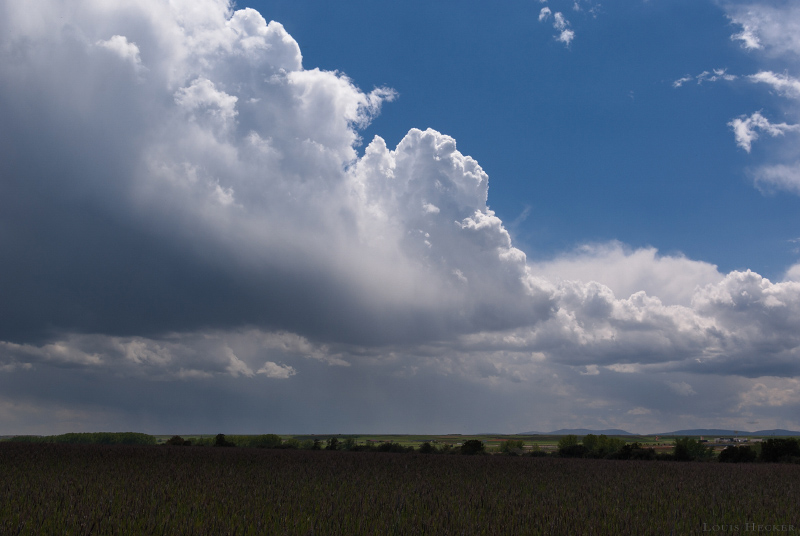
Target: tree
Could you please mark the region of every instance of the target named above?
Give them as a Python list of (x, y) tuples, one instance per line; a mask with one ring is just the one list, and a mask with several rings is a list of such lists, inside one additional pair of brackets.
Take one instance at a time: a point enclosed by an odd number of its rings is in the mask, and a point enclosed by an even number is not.
[(328, 439), (327, 444), (325, 448), (325, 450), (332, 450), (334, 451), (339, 449), (339, 440), (335, 437), (331, 437), (333, 438)]
[(165, 442), (166, 445), (177, 446), (187, 446), (191, 445), (191, 441), (184, 440), (181, 436), (175, 435)]
[(768, 462), (790, 461), (794, 458), (800, 458), (800, 444), (797, 440), (790, 438), (771, 438), (761, 444), (761, 451), (760, 460)]
[(472, 439), (464, 442), (461, 447), (461, 454), (470, 455), (481, 454), (485, 453), (485, 447), (482, 441), (476, 439)]
[(507, 454), (512, 455), (518, 455), (524, 447), (524, 440), (516, 440), (510, 439), (501, 443), (500, 447), (500, 451)]
[(719, 454), (718, 461), (729, 463), (741, 463), (754, 462), (757, 457), (757, 453), (749, 446), (728, 446)]
[(702, 442), (695, 439), (685, 437), (675, 440), (674, 459), (677, 461), (682, 461), (703, 460), (711, 458), (713, 455), (713, 450)]
[(233, 447), (236, 445), (235, 444), (226, 440), (226, 438), (224, 434), (218, 434), (215, 438), (214, 446), (217, 447)]
[(431, 454), (436, 452), (436, 451), (435, 447), (431, 445), (431, 443), (426, 441), (419, 446), (418, 452), (424, 454)]
[(587, 454), (587, 449), (585, 446), (578, 443), (577, 436), (571, 434), (562, 437), (558, 443), (558, 455), (563, 457), (578, 458), (582, 457)]

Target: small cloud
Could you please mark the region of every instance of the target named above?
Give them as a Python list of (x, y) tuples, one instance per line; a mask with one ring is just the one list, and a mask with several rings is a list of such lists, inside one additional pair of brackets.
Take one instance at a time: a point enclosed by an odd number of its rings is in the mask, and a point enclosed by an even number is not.
[(739, 76), (726, 73), (727, 69), (723, 68), (721, 69), (714, 69), (711, 71), (704, 71), (696, 76), (687, 75), (673, 82), (673, 87), (678, 88), (691, 81), (696, 80), (698, 84), (703, 84), (704, 82), (731, 81), (736, 80)]
[(773, 124), (759, 112), (755, 112), (749, 117), (745, 116), (735, 119), (728, 123), (734, 132), (737, 145), (744, 149), (748, 154), (751, 150), (752, 142), (758, 139), (759, 135), (758, 131), (764, 132), (773, 137), (782, 136), (787, 132), (793, 132), (800, 131), (800, 124), (791, 125), (786, 123), (779, 123)]
[(676, 393), (682, 396), (689, 396), (697, 394), (689, 383), (685, 382), (673, 382), (669, 381), (665, 383)]
[(268, 361), (257, 372), (257, 374), (263, 374), (270, 378), (277, 379), (287, 379), (296, 374), (296, 370), (292, 367), (287, 365), (280, 365), (274, 362)]
[(441, 210), (436, 206), (430, 203), (424, 203), (423, 205), (423, 209), (426, 213), (431, 214), (438, 214)]
[(95, 45), (110, 51), (117, 55), (124, 60), (130, 62), (137, 71), (143, 68), (141, 64), (140, 51), (136, 44), (128, 41), (126, 37), (121, 35), (113, 35), (110, 39), (97, 41)]
[(554, 16), (554, 28), (560, 30), (564, 30), (569, 25), (569, 21), (565, 19), (565, 18), (561, 12), (556, 12)]
[(560, 34), (557, 40), (566, 44), (569, 45), (574, 38), (575, 34), (573, 30), (565, 29)]
[(770, 85), (784, 97), (796, 99), (800, 98), (800, 79), (794, 78), (786, 74), (780, 74), (769, 71), (763, 71), (747, 77), (755, 83), (764, 83)]
[(637, 407), (632, 409), (627, 412), (628, 415), (647, 415), (653, 413), (649, 409), (641, 407)]
[(743, 28), (742, 32), (732, 35), (731, 40), (741, 40), (743, 48), (751, 50), (759, 49), (763, 48), (757, 35), (756, 34), (757, 29), (747, 24), (742, 24)]
[(540, 10), (540, 12), (538, 18), (539, 21), (541, 22), (545, 21), (550, 17), (552, 13), (549, 7), (545, 7)]

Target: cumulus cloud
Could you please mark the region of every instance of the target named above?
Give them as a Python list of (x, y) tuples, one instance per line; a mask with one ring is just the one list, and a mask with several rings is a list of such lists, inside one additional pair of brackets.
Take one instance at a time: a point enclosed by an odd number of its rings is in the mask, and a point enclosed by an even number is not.
[[(434, 130), (411, 129), (393, 149), (376, 135), (359, 156), (360, 133), (397, 94), (387, 87), (364, 91), (343, 73), (304, 67), (300, 47), (281, 25), (250, 9), (235, 10), (223, 0), (88, 3), (69, 9), (54, 0), (34, 0), (23, 7), (6, 2), (0, 32), (0, 134), (4, 163), (0, 171), (0, 287), (0, 372), (46, 376), (51, 371), (211, 386), (269, 384), (272, 389), (304, 380), (309, 389), (337, 378), (355, 394), (354, 378), (415, 379), (423, 388), (431, 377), (489, 389), (536, 387), (559, 396), (575, 396), (574, 382), (662, 373), (681, 386), (681, 374), (792, 377), (799, 373), (800, 286), (790, 279), (775, 284), (750, 271), (720, 274), (714, 265), (613, 243), (588, 246), (547, 261), (530, 259), (514, 245), (502, 220), (487, 205), (489, 178), (476, 160), (458, 151), (455, 139)], [(760, 132), (779, 135), (797, 128), (753, 115), (732, 126), (747, 149)], [(563, 15), (544, 11), (566, 45), (575, 37)], [(633, 415), (648, 415), (649, 408), (637, 401)], [(676, 392), (659, 378), (658, 389)]]
[(589, 244), (549, 261), (529, 263), (533, 272), (556, 282), (574, 280), (586, 282), (600, 282), (609, 287), (617, 297), (626, 297), (643, 290), (652, 296), (657, 296), (666, 304), (689, 305), (696, 289), (701, 286), (721, 281), (723, 277), (714, 265), (688, 259), (682, 256), (661, 256), (654, 247), (632, 250), (617, 242), (603, 244)]

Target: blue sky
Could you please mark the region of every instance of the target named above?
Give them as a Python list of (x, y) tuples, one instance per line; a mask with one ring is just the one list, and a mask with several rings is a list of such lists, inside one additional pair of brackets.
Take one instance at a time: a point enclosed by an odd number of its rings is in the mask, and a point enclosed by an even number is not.
[(643, 433), (702, 427), (739, 429), (800, 428), (800, 150), (800, 9), (791, 2), (647, 0), (607, 4), (590, 1), (464, 2), (268, 1), (231, 5), (225, 0), (108, 0), (101, 4), (32, 0), (23, 5), (0, 0), (0, 430), (2, 434), (104, 430), (185, 433), (517, 432), (566, 428), (620, 428)]
[[(780, 100), (766, 88), (743, 82), (692, 82), (673, 88), (675, 80), (720, 68), (742, 77), (766, 66), (779, 72), (788, 68), (786, 61), (765, 60), (763, 52), (749, 52), (730, 36), (738, 32), (720, 3), (691, 1), (606, 3), (582, 2), (576, 12), (572, 1), (530, 1), (495, 4), (480, 2), (400, 2), (383, 5), (373, 2), (321, 5), (314, 2), (271, 2), (251, 4), (268, 18), (281, 21), (302, 46), (305, 66), (342, 70), (361, 87), (388, 86), (398, 90), (399, 99), (386, 107), (363, 136), (368, 140), (377, 133), (394, 146), (411, 127), (436, 129), (455, 138), (461, 151), (477, 159), (490, 176), (490, 205), (505, 222), (521, 222), (511, 230), (528, 255), (550, 257), (588, 241), (618, 240), (633, 247), (653, 246), (665, 253), (678, 253), (717, 264), (724, 271), (750, 268), (776, 279), (799, 258), (790, 240), (800, 237), (800, 230), (792, 218), (800, 209), (797, 195), (761, 195), (746, 174), (747, 169), (769, 157), (770, 147), (757, 147), (751, 155), (736, 146), (728, 121), (760, 109), (777, 119), (783, 117)], [(552, 25), (537, 19), (544, 6), (563, 12), (577, 35), (568, 47), (556, 40)]]

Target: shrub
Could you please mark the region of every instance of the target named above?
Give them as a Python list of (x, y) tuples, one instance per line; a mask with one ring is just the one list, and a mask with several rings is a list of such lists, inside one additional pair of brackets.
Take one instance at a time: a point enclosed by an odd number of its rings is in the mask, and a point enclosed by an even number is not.
[(471, 439), (473, 440), (468, 440), (463, 443), (460, 449), (460, 453), (466, 455), (485, 454), (485, 447), (482, 441), (475, 439)]
[(741, 463), (754, 462), (757, 457), (757, 453), (749, 446), (728, 446), (719, 454), (718, 461), (729, 463)]
[(760, 458), (762, 461), (769, 462), (793, 461), (793, 458), (800, 458), (800, 444), (797, 440), (790, 438), (771, 438), (761, 444), (761, 453)]
[(165, 442), (166, 445), (175, 446), (187, 446), (191, 445), (191, 441), (184, 440), (181, 436), (175, 435)]
[(436, 453), (436, 449), (435, 447), (431, 445), (431, 443), (426, 441), (419, 446), (418, 452), (422, 454), (431, 454)]
[(517, 455), (521, 452), (524, 447), (524, 440), (511, 440), (511, 439), (501, 443), (500, 448), (500, 452), (510, 455)]
[(224, 434), (219, 434), (215, 436), (214, 445), (216, 447), (232, 447), (237, 446), (232, 442), (227, 441)]
[(713, 450), (702, 442), (698, 440), (684, 437), (675, 440), (675, 447), (673, 455), (676, 461), (681, 461), (704, 460), (710, 459), (713, 455)]

